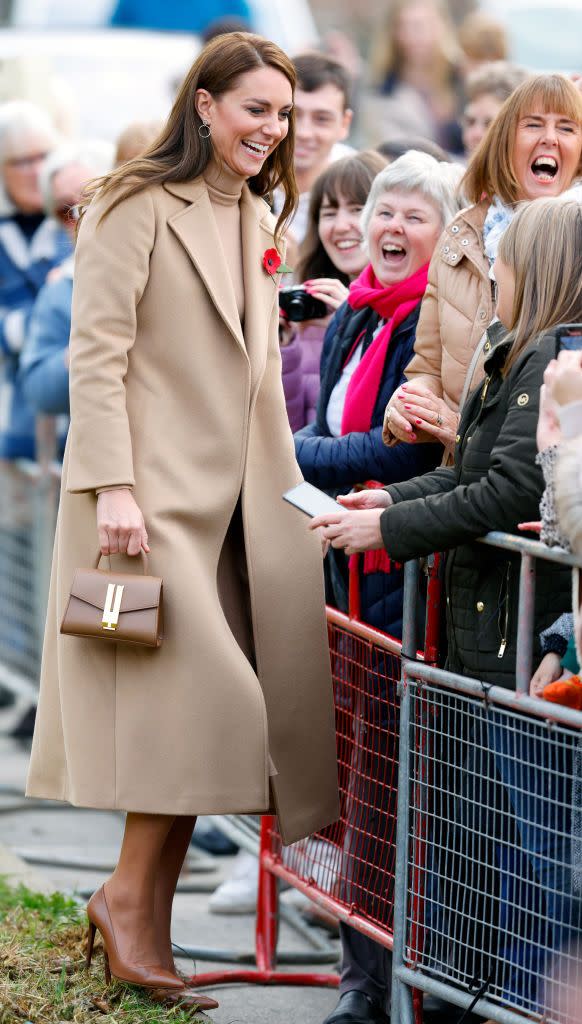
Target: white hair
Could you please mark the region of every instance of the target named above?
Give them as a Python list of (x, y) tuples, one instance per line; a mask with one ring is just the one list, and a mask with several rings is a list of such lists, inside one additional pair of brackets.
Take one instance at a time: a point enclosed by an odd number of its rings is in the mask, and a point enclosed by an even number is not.
[(53, 150), (42, 164), (39, 176), (39, 183), (45, 211), (50, 217), (55, 211), (55, 204), (52, 186), (53, 177), (64, 168), (71, 165), (81, 165), (89, 171), (88, 180), (107, 174), (113, 167), (115, 152), (115, 145), (108, 141), (95, 139), (62, 145)]
[[(57, 133), (54, 125), (49, 115), (42, 109), (35, 104), (24, 100), (13, 100), (0, 104), (0, 166), (4, 163), (12, 143), (20, 137), (35, 135), (43, 136), (47, 141), (51, 150), (57, 143)], [(11, 200), (6, 191), (2, 175), (0, 173), (0, 217), (9, 216), (17, 212), (17, 208)]]
[(380, 171), (373, 181), (367, 201), (361, 215), (362, 233), (367, 246), (367, 234), (371, 219), (378, 202), (383, 195), (392, 190), (419, 193), (436, 208), (440, 214), (443, 229), (467, 203), (460, 193), (458, 187), (465, 171), (461, 164), (438, 161), (429, 154), (414, 150), (410, 150)]

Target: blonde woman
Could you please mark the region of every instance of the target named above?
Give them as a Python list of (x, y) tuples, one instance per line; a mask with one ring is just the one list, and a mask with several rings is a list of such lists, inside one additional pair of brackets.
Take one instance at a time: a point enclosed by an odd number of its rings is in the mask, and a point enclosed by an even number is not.
[(459, 51), (446, 5), (440, 0), (391, 0), (386, 20), (377, 29), (371, 57), (373, 86), (380, 99), (373, 107), (373, 118), (378, 117), (378, 125), (373, 135), (374, 142), (380, 126), (382, 139), (398, 134), (417, 135), (431, 139), (449, 152), (462, 153), (462, 142), (458, 120), (461, 110), (462, 85), (458, 64)]
[[(313, 520), (312, 529), (322, 525), (331, 544), (349, 554), (383, 546), (390, 558), (402, 562), (440, 550), (448, 550), (446, 567), (448, 667), (457, 673), (511, 689), (515, 687), (520, 557), (481, 546), (476, 539), (492, 529), (517, 534), (519, 521), (536, 519), (545, 481), (536, 460), (536, 431), (543, 374), (557, 350), (555, 327), (564, 322), (582, 322), (582, 205), (574, 200), (552, 198), (523, 205), (503, 236), (494, 268), (498, 289), (497, 315), (508, 332), (487, 354), (485, 382), (472, 393), (462, 414), (455, 451), (455, 465), (379, 491), (366, 491), (340, 498), (347, 511)], [(551, 957), (582, 934), (581, 898), (572, 898), (570, 841), (571, 773), (560, 764), (557, 746), (537, 740), (533, 732), (503, 728), (502, 713), (492, 710), (480, 736), (475, 737), (475, 748), (488, 747), (494, 754), (498, 773), (506, 788), (530, 871), (546, 899), (547, 935), (528, 934), (529, 951), (524, 954), (509, 940), (510, 971), (497, 981), (519, 993), (522, 1009), (540, 1013), (543, 994), (537, 980), (547, 977)], [(538, 565), (534, 617), (534, 660), (540, 661), (540, 633), (571, 607), (570, 570), (542, 562)], [(532, 979), (523, 963), (549, 958)], [(443, 792), (460, 783), (445, 773), (442, 780)], [(471, 856), (463, 846), (463, 863), (472, 864)], [(499, 822), (499, 835), (507, 835), (507, 826)]]

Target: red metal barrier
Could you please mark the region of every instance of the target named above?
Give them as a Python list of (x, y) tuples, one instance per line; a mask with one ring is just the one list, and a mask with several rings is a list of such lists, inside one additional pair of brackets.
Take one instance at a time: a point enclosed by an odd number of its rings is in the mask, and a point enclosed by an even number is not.
[[(348, 923), (387, 948), (392, 949), (398, 767), (399, 717), (398, 685), (401, 673), (401, 644), (394, 639), (334, 609), (327, 608), (328, 630), (334, 691), (341, 804), (341, 816), (337, 823), (310, 837), (285, 849), (282, 844), (275, 817), (262, 818), (256, 932), (256, 969), (222, 971), (196, 975), (190, 980), (197, 986), (233, 983), (338, 986), (337, 974), (277, 971), (278, 903), (277, 877), (282, 879), (336, 919)], [(429, 567), (426, 646), (434, 662), (437, 653), (440, 585), (437, 566)], [(415, 1000), (417, 1022), (422, 1020), (422, 1001)]]

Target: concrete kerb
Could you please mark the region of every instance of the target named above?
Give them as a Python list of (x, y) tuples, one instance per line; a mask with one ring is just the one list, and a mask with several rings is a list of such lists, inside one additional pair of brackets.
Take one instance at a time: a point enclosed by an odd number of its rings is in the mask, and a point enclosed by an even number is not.
[(54, 892), (56, 887), (48, 878), (28, 865), (18, 856), (0, 843), (0, 877), (4, 877), (10, 885), (15, 886), (21, 883), (36, 892), (49, 893)]

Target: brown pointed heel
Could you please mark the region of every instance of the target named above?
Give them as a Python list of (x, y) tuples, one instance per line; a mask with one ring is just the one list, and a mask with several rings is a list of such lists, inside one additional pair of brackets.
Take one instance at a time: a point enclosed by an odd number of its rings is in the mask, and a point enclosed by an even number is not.
[(121, 981), (147, 988), (178, 992), (185, 990), (184, 982), (173, 973), (158, 964), (141, 965), (124, 961), (118, 952), (113, 925), (109, 911), (103, 885), (93, 896), (87, 906), (87, 914), (89, 921), (88, 942), (86, 964), (91, 965), (96, 930), (101, 934), (104, 951), (105, 977), (106, 983), (110, 984), (112, 976)]

